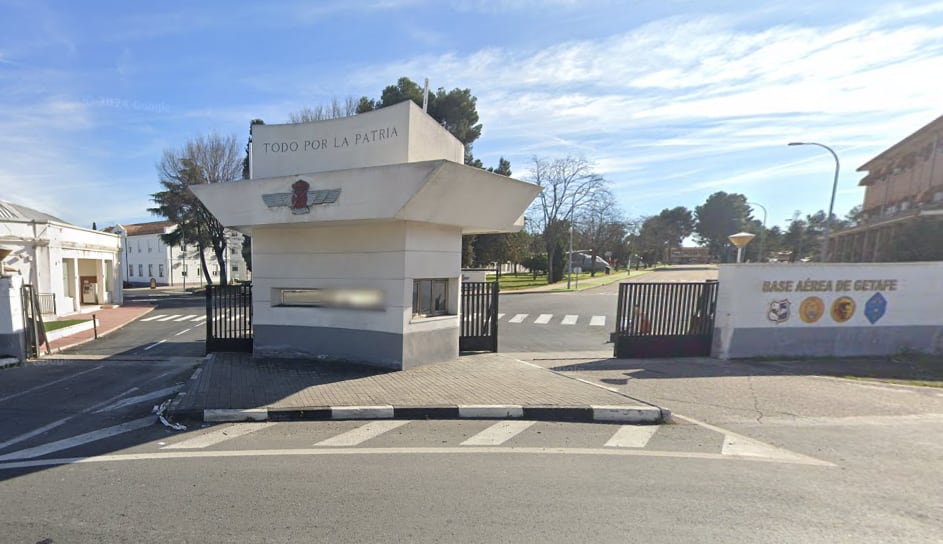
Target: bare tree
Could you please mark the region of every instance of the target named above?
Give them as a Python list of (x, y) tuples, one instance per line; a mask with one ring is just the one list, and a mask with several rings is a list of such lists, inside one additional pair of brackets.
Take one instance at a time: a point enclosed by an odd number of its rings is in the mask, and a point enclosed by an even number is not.
[(606, 181), (602, 176), (594, 172), (593, 164), (584, 158), (568, 156), (564, 158), (550, 160), (534, 157), (529, 179), (543, 189), (531, 208), (529, 216), (534, 229), (542, 233), (547, 247), (549, 273), (548, 280), (551, 284), (562, 277), (562, 270), (558, 253), (563, 244), (563, 239), (576, 216), (592, 202), (597, 192), (605, 188)]
[(307, 106), (296, 112), (292, 112), (289, 116), (289, 123), (297, 124), (352, 116), (356, 114), (359, 101), (349, 95), (342, 103), (337, 97), (332, 97), (331, 102), (327, 105), (317, 105), (312, 108)]
[(199, 137), (189, 140), (183, 148), (165, 150), (157, 167), (159, 179), (163, 190), (151, 196), (157, 206), (148, 210), (176, 223), (179, 228), (164, 237), (164, 242), (172, 245), (185, 244), (189, 241), (197, 245), (204, 274), (208, 283), (212, 283), (203, 251), (208, 247), (212, 248), (220, 271), (220, 284), (229, 283), (225, 260), (227, 245), (224, 227), (188, 189), (192, 185), (211, 183), (224, 183), (242, 179), (243, 159), (240, 153), (235, 135), (224, 137), (214, 133), (204, 137)]
[(590, 271), (594, 277), (596, 270), (596, 257), (607, 252), (611, 254), (616, 253), (621, 245), (627, 230), (625, 225), (622, 211), (619, 207), (613, 194), (608, 188), (603, 187), (596, 190), (584, 208), (578, 211), (577, 220), (581, 243), (581, 247), (588, 246), (592, 259)]

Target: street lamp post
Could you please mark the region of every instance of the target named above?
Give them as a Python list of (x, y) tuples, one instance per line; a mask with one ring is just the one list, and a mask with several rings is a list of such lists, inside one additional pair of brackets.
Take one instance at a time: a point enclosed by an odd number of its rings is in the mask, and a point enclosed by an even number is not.
[(573, 226), (571, 220), (569, 227), (569, 241), (568, 264), (568, 268), (567, 289), (569, 290), (571, 286), (572, 270), (572, 263), (573, 241)]
[(761, 208), (764, 212), (763, 219), (763, 234), (760, 243), (759, 256), (760, 262), (764, 262), (764, 258), (765, 240), (767, 235), (766, 230), (767, 212), (766, 208), (762, 205), (757, 203), (751, 202), (746, 203), (752, 206), (757, 206)]
[(824, 238), (821, 250), (821, 255), (820, 260), (825, 263), (827, 260), (831, 221), (839, 174), (840, 167), (839, 158), (832, 148), (823, 144), (815, 142), (790, 142), (788, 146), (811, 145), (821, 147), (831, 153), (835, 161), (835, 167), (834, 178), (829, 207), (824, 229)]

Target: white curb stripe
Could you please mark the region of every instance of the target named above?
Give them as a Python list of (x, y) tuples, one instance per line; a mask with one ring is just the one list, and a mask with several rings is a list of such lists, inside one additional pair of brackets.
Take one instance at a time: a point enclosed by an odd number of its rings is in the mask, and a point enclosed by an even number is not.
[(394, 408), (390, 405), (384, 405), (382, 406), (364, 406), (342, 407), (331, 407), (332, 419), (388, 419), (394, 417)]
[(490, 418), (523, 417), (523, 407), (519, 405), (467, 405), (458, 407), (460, 418)]
[(593, 419), (597, 421), (607, 421), (639, 423), (657, 423), (661, 417), (661, 411), (657, 408), (629, 408), (621, 406), (592, 406), (593, 414)]
[(659, 427), (654, 425), (646, 426), (640, 426), (630, 425), (628, 426), (622, 426), (606, 443), (603, 447), (634, 448), (644, 448), (648, 443), (652, 436), (658, 431)]
[(228, 426), (173, 444), (166, 446), (160, 449), (200, 449), (261, 430), (276, 424), (273, 422), (255, 422), (251, 423), (239, 423)]
[(503, 421), (492, 425), (461, 443), (464, 446), (486, 446), (490, 445), (495, 446), (502, 444), (519, 434), (536, 423), (536, 421)]
[(410, 420), (389, 420), (385, 421), (376, 421), (368, 423), (350, 431), (337, 435), (319, 442), (314, 445), (318, 446), (341, 447), (358, 445), (370, 439), (374, 438), (411, 422)]
[(552, 318), (553, 314), (540, 314), (536, 320), (535, 319), (534, 324), (547, 324)]
[(203, 418), (204, 422), (232, 422), (255, 421), (264, 421), (268, 419), (268, 409), (205, 409)]

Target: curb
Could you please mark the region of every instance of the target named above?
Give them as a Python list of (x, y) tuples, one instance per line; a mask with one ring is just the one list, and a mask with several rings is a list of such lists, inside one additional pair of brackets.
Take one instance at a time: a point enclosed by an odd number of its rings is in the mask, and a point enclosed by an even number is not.
[(183, 418), (201, 420), (208, 423), (258, 421), (366, 420), (391, 419), (520, 419), (543, 421), (591, 422), (648, 425), (664, 423), (670, 419), (670, 411), (662, 408), (634, 405), (582, 406), (466, 405), (439, 406), (326, 406), (298, 408), (209, 409), (172, 412), (175, 421)]

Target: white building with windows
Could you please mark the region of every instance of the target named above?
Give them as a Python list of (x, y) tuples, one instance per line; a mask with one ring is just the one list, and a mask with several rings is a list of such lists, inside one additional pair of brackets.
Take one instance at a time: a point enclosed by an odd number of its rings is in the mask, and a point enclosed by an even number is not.
[(7, 253), (2, 262), (2, 276), (19, 276), (20, 282), (31, 285), (39, 297), (42, 313), (49, 315), (65, 315), (108, 304), (120, 304), (122, 300), (120, 276), (115, 270), (120, 266), (121, 238), (111, 233), (76, 226), (48, 214), (10, 202), (0, 201), (0, 247)]
[[(125, 285), (131, 287), (145, 287), (150, 285), (152, 280), (158, 286), (173, 286), (183, 288), (205, 286), (207, 282), (196, 245), (190, 244), (183, 247), (166, 245), (160, 237), (174, 231), (179, 227), (170, 220), (137, 224), (119, 225), (105, 229), (120, 236), (123, 240), (124, 264), (121, 271), (121, 278)], [(229, 281), (245, 281), (249, 279), (249, 273), (242, 252), (244, 238), (242, 234), (227, 229), (226, 265)], [(220, 279), (220, 269), (213, 250), (208, 247), (205, 251), (205, 259), (212, 284), (217, 284)]]

